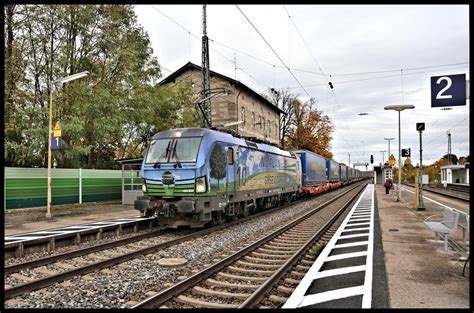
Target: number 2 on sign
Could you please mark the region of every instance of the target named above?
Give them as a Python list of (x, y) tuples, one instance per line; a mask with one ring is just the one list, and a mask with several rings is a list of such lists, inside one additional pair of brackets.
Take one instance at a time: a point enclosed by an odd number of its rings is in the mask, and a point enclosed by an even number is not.
[(452, 97), (452, 95), (443, 95), (444, 92), (448, 90), (451, 86), (452, 85), (452, 81), (450, 77), (449, 77), (443, 76), (445, 77), (440, 77), (436, 82), (438, 85), (442, 82), (440, 81), (446, 80), (447, 84), (446, 86), (437, 93), (436, 99), (451, 99)]

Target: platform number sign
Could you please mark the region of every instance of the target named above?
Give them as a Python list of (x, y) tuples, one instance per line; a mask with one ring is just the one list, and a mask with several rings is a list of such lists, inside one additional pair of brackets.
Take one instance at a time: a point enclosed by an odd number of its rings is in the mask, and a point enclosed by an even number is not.
[(402, 149), (402, 157), (410, 157), (411, 155), (411, 148), (407, 148), (409, 149)]
[(425, 123), (416, 123), (416, 129), (417, 131), (421, 131), (425, 130)]
[(51, 139), (51, 149), (53, 150), (57, 150), (61, 148), (61, 137), (57, 136), (52, 136)]
[(459, 106), (466, 105), (466, 74), (457, 74), (455, 75), (447, 75), (441, 76), (431, 77), (431, 107), (440, 107)]

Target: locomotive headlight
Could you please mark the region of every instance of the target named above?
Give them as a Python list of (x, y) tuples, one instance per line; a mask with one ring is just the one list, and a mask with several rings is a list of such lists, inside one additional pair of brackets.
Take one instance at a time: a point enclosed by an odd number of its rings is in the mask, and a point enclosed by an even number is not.
[(196, 178), (195, 185), (195, 189), (196, 193), (203, 193), (207, 191), (206, 176), (201, 176), (203, 177)]
[(142, 186), (142, 190), (145, 194), (147, 192), (147, 188), (145, 183), (143, 183)]

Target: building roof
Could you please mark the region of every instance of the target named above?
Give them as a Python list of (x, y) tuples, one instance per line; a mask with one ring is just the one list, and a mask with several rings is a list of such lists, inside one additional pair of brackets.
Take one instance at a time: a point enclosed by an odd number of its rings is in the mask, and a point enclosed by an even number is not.
[(441, 169), (455, 169), (453, 170), (462, 169), (469, 168), (469, 164), (471, 163), (464, 163), (466, 164), (458, 165), (449, 165), (441, 166)]
[[(286, 114), (286, 112), (282, 110), (264, 97), (244, 84), (238, 81), (226, 76), (213, 71), (209, 71), (211, 76), (216, 76), (228, 81), (246, 91), (261, 101), (267, 104), (276, 111), (280, 113)], [(177, 77), (181, 75), (188, 70), (193, 69), (201, 71), (201, 67), (191, 62), (188, 62), (183, 66), (176, 71), (172, 73), (164, 79), (159, 83), (161, 85), (169, 83), (174, 81)]]

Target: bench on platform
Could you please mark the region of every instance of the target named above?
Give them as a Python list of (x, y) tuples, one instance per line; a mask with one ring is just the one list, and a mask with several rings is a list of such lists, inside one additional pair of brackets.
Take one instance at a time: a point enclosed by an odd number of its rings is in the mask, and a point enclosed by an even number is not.
[(424, 222), (427, 227), (434, 232), (436, 240), (436, 234), (441, 234), (444, 238), (444, 246), (446, 252), (448, 249), (447, 245), (448, 241), (448, 234), (454, 234), (457, 230), (459, 219), (459, 215), (460, 217), (459, 211), (449, 208), (443, 208), (442, 221), (429, 221), (433, 217), (441, 215), (439, 214), (433, 215), (426, 218)]
[[(466, 239), (469, 235), (470, 228), (469, 227), (469, 223), (470, 215), (462, 211), (456, 210), (458, 209), (452, 209), (455, 211), (459, 213), (459, 215), (458, 226), (462, 228), (463, 232), (463, 238), (462, 236), (463, 242), (464, 244), (466, 240)], [(467, 232), (467, 236), (466, 235)]]

